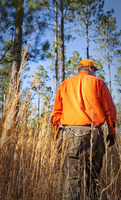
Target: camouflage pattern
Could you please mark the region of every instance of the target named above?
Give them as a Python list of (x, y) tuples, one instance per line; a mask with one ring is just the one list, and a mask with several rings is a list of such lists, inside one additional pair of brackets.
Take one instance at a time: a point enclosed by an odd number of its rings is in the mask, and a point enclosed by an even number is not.
[(88, 196), (90, 195), (92, 200), (93, 199), (97, 199), (98, 197), (98, 190), (97, 183), (100, 175), (100, 171), (102, 167), (102, 161), (103, 155), (105, 152), (105, 148), (102, 129), (99, 127), (81, 126), (65, 126), (63, 130), (63, 138), (67, 140), (68, 145), (67, 148), (67, 152), (64, 166), (63, 171), (64, 169), (63, 188), (63, 200), (79, 200), (86, 195)]

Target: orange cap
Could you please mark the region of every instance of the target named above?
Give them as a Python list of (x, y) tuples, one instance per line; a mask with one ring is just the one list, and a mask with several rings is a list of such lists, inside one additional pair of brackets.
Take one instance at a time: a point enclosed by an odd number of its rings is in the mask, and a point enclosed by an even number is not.
[(94, 65), (94, 63), (89, 59), (83, 59), (85, 60), (81, 60), (79, 63), (78, 68), (83, 67), (90, 66), (94, 67), (95, 71), (98, 70)]

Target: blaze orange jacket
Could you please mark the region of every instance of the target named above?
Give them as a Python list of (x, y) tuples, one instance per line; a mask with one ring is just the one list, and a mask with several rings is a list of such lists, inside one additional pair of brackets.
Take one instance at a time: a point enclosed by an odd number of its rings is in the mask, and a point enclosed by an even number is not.
[(89, 125), (93, 123), (94, 127), (95, 126), (103, 125), (106, 119), (107, 122), (110, 134), (115, 134), (116, 113), (116, 109), (109, 91), (108, 88), (103, 80), (93, 76), (89, 75), (88, 72), (82, 71), (75, 76), (65, 80), (61, 84), (57, 92), (54, 103), (52, 116), (51, 118), (51, 122), (53, 126), (66, 125)]

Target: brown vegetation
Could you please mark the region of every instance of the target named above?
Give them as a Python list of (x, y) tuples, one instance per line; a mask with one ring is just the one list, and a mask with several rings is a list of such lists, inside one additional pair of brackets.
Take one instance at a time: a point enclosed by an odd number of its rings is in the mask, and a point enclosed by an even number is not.
[[(61, 199), (62, 195), (62, 169), (65, 157), (64, 143), (63, 141), (61, 154), (58, 149), (59, 142), (59, 138), (56, 142), (53, 141), (51, 131), (52, 133), (52, 128), (50, 123), (48, 123), (51, 114), (46, 111), (44, 117), (40, 118), (41, 125), (38, 127), (33, 126), (34, 113), (33, 115), (34, 107), (32, 110), (30, 107), (31, 92), (20, 107), (16, 118), (16, 106), (19, 99), (21, 95), (21, 93), (16, 94), (12, 100), (10, 97), (10, 90), (7, 99), (4, 105), (4, 110), (2, 114), (1, 133), (1, 173), (0, 177), (1, 183), (1, 200), (14, 200), (18, 199), (23, 200), (54, 200)], [(99, 183), (101, 187), (100, 195), (101, 199), (113, 199), (117, 200), (121, 198), (121, 133), (117, 131), (117, 137), (115, 146), (106, 149), (106, 153), (104, 157), (103, 167), (101, 173), (100, 181)], [(80, 199), (84, 199), (82, 193)], [(82, 177), (82, 181), (84, 180)]]

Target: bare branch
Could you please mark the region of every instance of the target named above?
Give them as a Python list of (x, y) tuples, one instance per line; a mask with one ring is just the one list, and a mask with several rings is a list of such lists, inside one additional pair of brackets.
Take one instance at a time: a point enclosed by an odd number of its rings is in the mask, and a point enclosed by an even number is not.
[(12, 41), (11, 43), (7, 49), (4, 53), (1, 59), (0, 60), (1, 62), (2, 60), (5, 56), (6, 54), (10, 49), (12, 45)]

